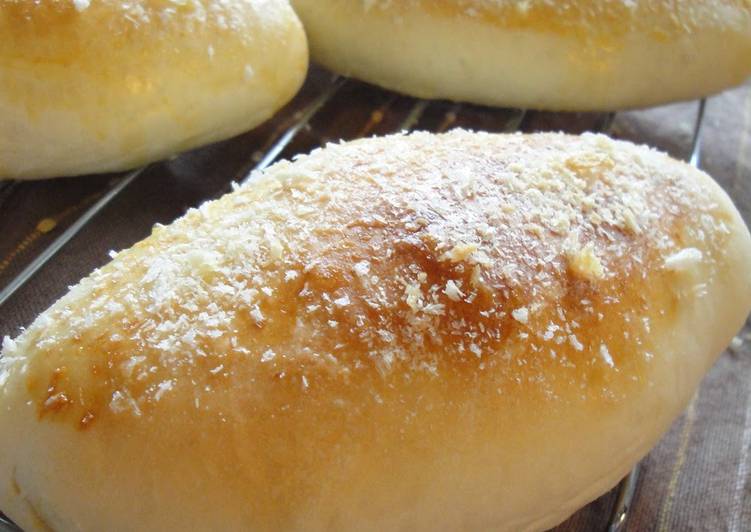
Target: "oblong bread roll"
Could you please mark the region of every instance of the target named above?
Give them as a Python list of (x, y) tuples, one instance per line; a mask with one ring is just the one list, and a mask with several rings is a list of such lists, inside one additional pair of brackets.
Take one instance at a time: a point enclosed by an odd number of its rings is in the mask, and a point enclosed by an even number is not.
[(306, 28), (313, 58), (333, 70), (415, 96), (473, 102), (488, 105), (561, 110), (609, 110), (637, 107), (703, 96), (740, 83), (751, 74), (751, 4), (746, 0), (645, 0), (594, 2), (587, 0), (400, 0), (291, 0)]
[(653, 150), (595, 135), (491, 135), (458, 130), (444, 135), (417, 133), (331, 145), (299, 159), (274, 165), (249, 184), (164, 226), (71, 289), (15, 340), (5, 338), (0, 366), (0, 508), (28, 530), (182, 530), (540, 530), (557, 523), (611, 487), (653, 446), (688, 401), (705, 372), (741, 325), (751, 307), (751, 239), (731, 201), (706, 174)]
[(270, 117), (297, 92), (308, 68), (307, 38), (287, 0), (210, 1), (206, 0), (136, 0), (125, 2), (110, 0), (75, 0), (47, 1), (22, 0), (0, 3), (0, 178), (38, 178), (125, 170), (246, 131)]

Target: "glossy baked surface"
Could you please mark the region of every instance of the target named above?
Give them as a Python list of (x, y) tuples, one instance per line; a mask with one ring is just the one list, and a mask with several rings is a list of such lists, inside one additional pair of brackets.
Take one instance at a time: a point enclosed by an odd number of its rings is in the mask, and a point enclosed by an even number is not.
[(261, 123), (291, 99), (302, 83), (308, 65), (307, 46), (303, 29), (286, 0), (231, 0), (222, 2), (153, 0), (117, 1), (113, 0), (15, 1), (4, 0), (0, 2), (0, 113), (5, 118), (0, 124), (0, 178), (41, 178), (124, 170), (241, 133)]
[[(31, 527), (38, 519), (52, 525), (176, 527), (201, 518), (224, 527), (347, 528), (356, 523), (371, 527), (536, 529), (558, 523), (581, 505), (607, 490), (648, 450), (686, 404), (701, 376), (746, 316), (750, 291), (744, 270), (749, 257), (749, 233), (725, 195), (706, 175), (658, 153), (600, 136), (499, 136), (455, 131), (440, 137), (422, 133), (331, 146), (293, 163), (280, 163), (226, 197), (205, 205), (128, 250), (74, 288), (16, 340), (4, 341), (2, 375), (5, 410), (0, 422), (26, 433), (24, 449), (7, 442), (2, 467), (12, 481), (4, 494), (12, 516)], [(83, 481), (74, 495), (65, 489), (75, 468)], [(112, 500), (102, 488), (115, 482), (121, 497)], [(134, 510), (133, 502), (148, 496), (154, 504)], [(43, 464), (63, 464), (52, 476)]]

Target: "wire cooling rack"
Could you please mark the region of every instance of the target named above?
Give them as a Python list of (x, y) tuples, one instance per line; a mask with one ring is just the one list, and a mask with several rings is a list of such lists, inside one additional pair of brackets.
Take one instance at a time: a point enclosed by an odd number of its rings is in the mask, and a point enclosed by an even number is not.
[[(264, 169), (279, 159), (292, 157), (332, 140), (351, 139), (417, 129), (441, 132), (456, 127), (499, 132), (569, 129), (571, 120), (576, 121), (575, 132), (587, 131), (609, 133), (616, 113), (543, 113), (517, 109), (496, 109), (452, 102), (422, 100), (400, 95), (313, 68), (299, 96), (274, 119), (248, 138), (248, 145), (243, 149), (247, 156), (237, 170), (219, 178), (220, 186), (202, 200), (207, 199), (228, 191), (232, 182), (249, 182), (253, 171)], [(0, 313), (15, 294), (30, 281), (83, 231), (93, 224), (101, 223), (108, 207), (147, 173), (158, 173), (161, 167), (174, 162), (159, 163), (131, 171), (112, 180), (93, 203), (65, 227), (59, 235), (38, 251), (27, 264), (0, 288)], [(625, 530), (632, 501), (636, 492), (639, 465), (618, 485), (606, 528), (606, 532), (621, 532)], [(697, 109), (688, 161), (694, 166), (701, 167), (701, 138), (705, 112), (705, 100), (696, 101)], [(11, 193), (17, 182), (0, 182), (0, 202)], [(18, 528), (0, 514), (0, 531), (17, 532)], [(209, 157), (222, 157), (222, 143), (215, 150), (210, 149)]]

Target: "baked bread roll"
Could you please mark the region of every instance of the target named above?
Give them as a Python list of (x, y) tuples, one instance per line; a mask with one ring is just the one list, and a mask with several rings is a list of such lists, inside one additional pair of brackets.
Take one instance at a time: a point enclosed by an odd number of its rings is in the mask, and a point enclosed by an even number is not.
[(751, 74), (751, 6), (747, 0), (623, 0), (594, 2), (589, 0), (291, 0), (306, 28), (313, 58), (333, 70), (417, 97), (450, 99), (489, 105), (560, 110), (609, 110), (638, 107), (707, 95), (738, 83)]
[(540, 530), (553, 525), (610, 488), (653, 446), (690, 398), (703, 375), (740, 326), (751, 306), (751, 241), (744, 223), (724, 192), (705, 174), (655, 151), (595, 135), (495, 135), (456, 131), (440, 136), (424, 133), (364, 140), (328, 147), (256, 175), (254, 182), (163, 227), (78, 284), (15, 340), (5, 339), (0, 370), (0, 508), (26, 529), (83, 530)]
[(134, 167), (243, 132), (267, 119), (296, 93), (304, 78), (308, 63), (306, 36), (287, 0), (136, 0), (125, 2), (110, 0), (70, 0), (52, 1), (20, 0), (0, 4), (0, 178), (37, 178), (114, 171)]

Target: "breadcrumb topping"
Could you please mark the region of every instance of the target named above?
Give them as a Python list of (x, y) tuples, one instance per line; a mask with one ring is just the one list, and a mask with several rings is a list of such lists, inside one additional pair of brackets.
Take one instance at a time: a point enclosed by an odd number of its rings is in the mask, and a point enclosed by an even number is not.
[[(294, 393), (309, 394), (331, 381), (346, 383), (372, 373), (379, 379), (433, 379), (449, 373), (494, 380), (499, 393), (518, 388), (550, 399), (563, 393), (615, 397), (623, 375), (638, 375), (654, 356), (649, 334), (653, 324), (670, 318), (674, 292), (700, 298), (704, 288), (661, 272), (699, 262), (705, 284), (711, 282), (715, 260), (729, 231), (696, 170), (652, 150), (596, 135), (495, 135), (458, 130), (442, 135), (415, 133), (331, 145), (290, 162), (279, 162), (227, 196), (192, 210), (170, 226), (156, 226), (150, 238), (119, 254), (106, 266), (91, 274), (35, 321), (17, 340), (4, 339), (0, 386), (33, 366), (56, 371), (54, 381), (39, 383), (40, 405), (52, 400), (57, 411), (86, 413), (86, 427), (98, 421), (102, 410), (139, 416), (178, 393), (191, 395), (196, 408), (209, 408), (210, 396), (233, 385), (254, 386), (261, 382), (294, 382)], [(79, 388), (65, 369), (66, 358), (80, 350), (103, 379)]]

